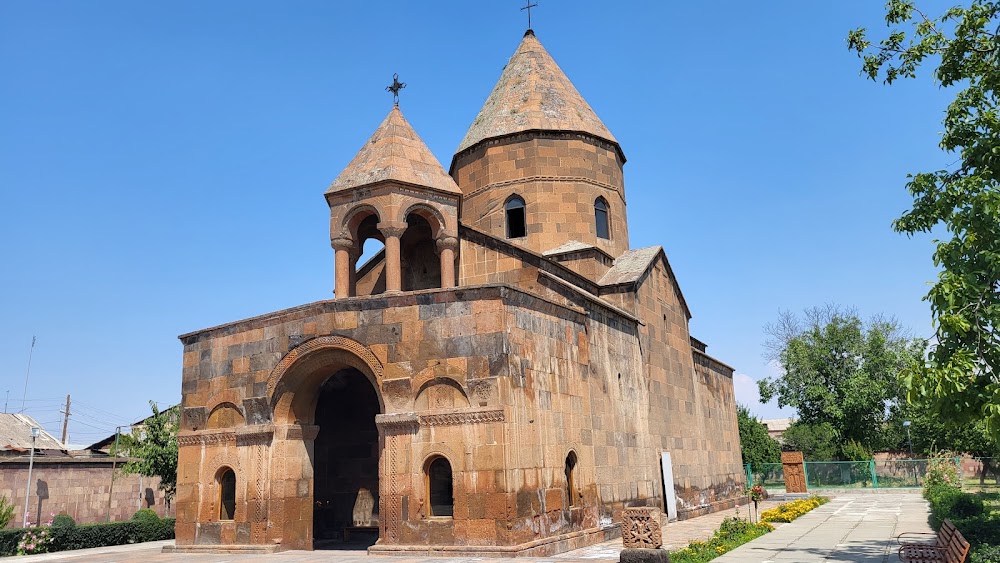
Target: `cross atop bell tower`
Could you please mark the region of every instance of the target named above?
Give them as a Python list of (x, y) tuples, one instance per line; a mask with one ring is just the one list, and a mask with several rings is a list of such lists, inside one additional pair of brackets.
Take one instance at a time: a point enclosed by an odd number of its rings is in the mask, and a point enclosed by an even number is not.
[(399, 91), (405, 88), (406, 84), (398, 81), (398, 73), (393, 73), (393, 84), (386, 87), (386, 91), (391, 92), (394, 97), (394, 106), (398, 107), (399, 103)]
[(521, 11), (527, 11), (528, 22), (528, 26), (527, 30), (532, 32), (531, 19), (531, 8), (538, 6), (537, 2), (532, 4), (531, 0), (525, 0), (526, 4), (525, 6), (520, 8)]

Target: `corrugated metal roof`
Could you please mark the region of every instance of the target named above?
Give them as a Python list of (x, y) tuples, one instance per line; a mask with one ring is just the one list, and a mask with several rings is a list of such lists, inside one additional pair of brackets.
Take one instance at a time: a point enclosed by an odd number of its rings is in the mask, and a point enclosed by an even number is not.
[(31, 417), (25, 414), (7, 413), (0, 413), (0, 450), (17, 450), (28, 451), (32, 446), (31, 430), (32, 426), (41, 428), (40, 434), (36, 439), (34, 445), (35, 449), (65, 450), (62, 443), (47, 432)]

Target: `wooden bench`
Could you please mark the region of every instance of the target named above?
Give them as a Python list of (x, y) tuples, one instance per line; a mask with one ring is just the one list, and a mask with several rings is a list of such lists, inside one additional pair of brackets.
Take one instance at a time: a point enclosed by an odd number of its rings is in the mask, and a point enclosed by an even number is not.
[[(945, 520), (937, 534), (909, 533), (900, 534), (897, 539), (900, 545), (899, 552), (899, 557), (902, 562), (911, 563), (963, 563), (966, 559), (970, 549), (970, 545), (950, 520)], [(933, 543), (916, 541), (905, 541), (903, 536), (929, 536), (935, 539)]]

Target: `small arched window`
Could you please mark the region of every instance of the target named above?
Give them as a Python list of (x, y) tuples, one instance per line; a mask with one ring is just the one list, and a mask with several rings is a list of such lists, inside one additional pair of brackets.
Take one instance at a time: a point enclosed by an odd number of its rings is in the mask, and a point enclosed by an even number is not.
[(452, 469), (447, 459), (439, 456), (434, 458), (427, 466), (428, 493), (430, 509), (430, 516), (437, 517), (453, 517), (453, 492)]
[(234, 520), (236, 503), (236, 477), (234, 471), (230, 468), (226, 468), (219, 473), (218, 482), (220, 494), (219, 503), (219, 520)]
[(507, 238), (520, 238), (526, 236), (526, 209), (525, 202), (520, 196), (514, 195), (509, 198), (505, 204), (506, 228)]
[(570, 451), (566, 458), (565, 463), (564, 471), (566, 479), (566, 487), (568, 499), (568, 506), (574, 506), (575, 502), (575, 468), (577, 464), (577, 456), (575, 452)]
[(595, 220), (597, 237), (605, 239), (609, 239), (609, 229), (608, 206), (607, 201), (602, 197), (598, 197), (595, 202)]

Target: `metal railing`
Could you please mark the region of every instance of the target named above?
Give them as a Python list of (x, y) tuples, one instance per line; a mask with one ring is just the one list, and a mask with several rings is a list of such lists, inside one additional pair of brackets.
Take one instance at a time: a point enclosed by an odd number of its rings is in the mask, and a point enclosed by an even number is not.
[[(928, 464), (928, 459), (900, 459), (878, 460), (871, 459), (854, 461), (805, 462), (804, 466), (807, 488), (918, 488), (923, 487)], [(1000, 458), (952, 458), (958, 468), (964, 488), (1000, 489)], [(746, 463), (745, 470), (748, 487), (759, 484), (766, 489), (785, 489), (782, 463), (753, 465)]]

